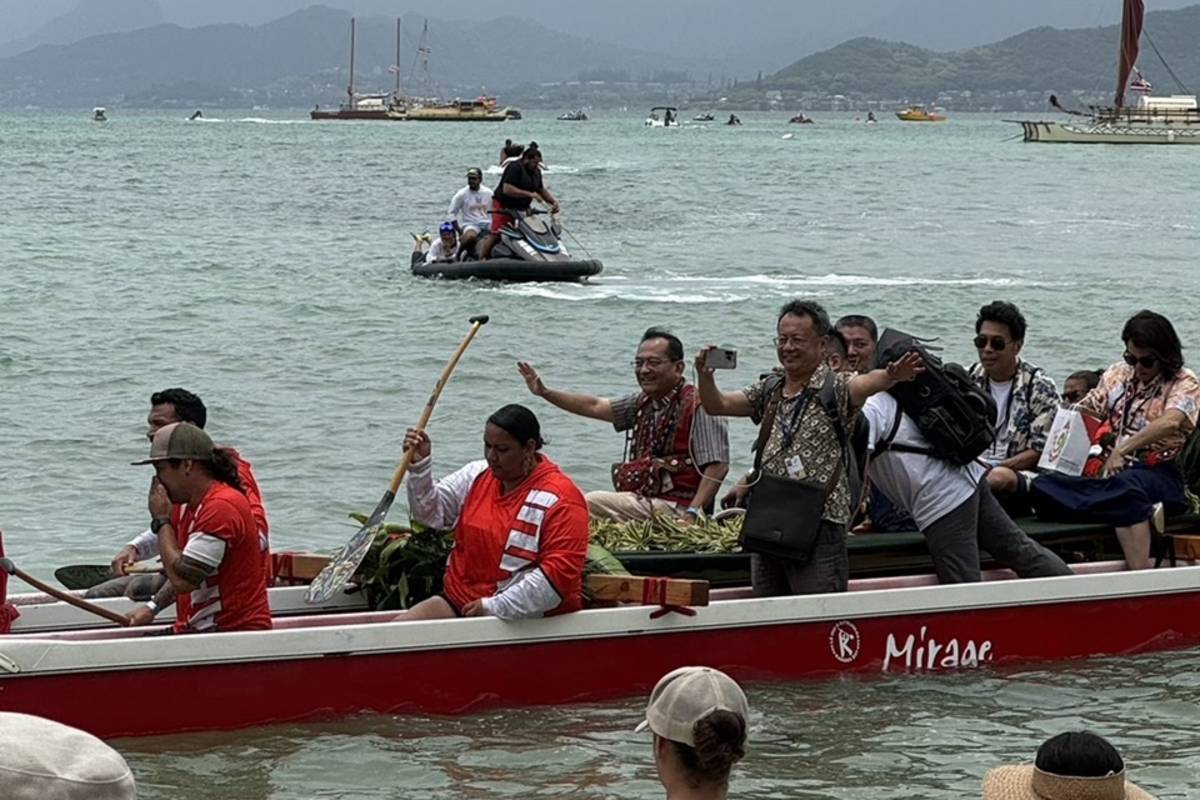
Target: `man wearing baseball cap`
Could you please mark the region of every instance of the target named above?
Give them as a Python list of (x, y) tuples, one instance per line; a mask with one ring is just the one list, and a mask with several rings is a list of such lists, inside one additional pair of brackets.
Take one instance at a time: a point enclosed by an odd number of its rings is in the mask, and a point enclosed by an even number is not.
[(649, 728), (654, 734), (654, 758), (659, 777), (671, 800), (723, 800), (727, 798), (730, 770), (745, 754), (749, 713), (748, 702), (740, 686), (723, 672), (707, 667), (683, 667), (669, 673), (659, 680), (650, 696), (645, 719), (637, 728), (638, 732)]
[(460, 236), (459, 255), (474, 252), (474, 247), (479, 236), (490, 232), (490, 212), (493, 194), (492, 190), (482, 185), (482, 171), (477, 167), (472, 167), (466, 172), (467, 186), (462, 188), (453, 196), (447, 215), (453, 222)]
[[(113, 575), (120, 576), (89, 589), (85, 596), (90, 598), (126, 596), (134, 600), (152, 595), (160, 608), (167, 608), (175, 602), (174, 590), (161, 574), (125, 575), (128, 567), (137, 562), (158, 557), (158, 536), (147, 528), (123, 547), (111, 561)], [(208, 418), (207, 407), (199, 396), (183, 388), (174, 387), (155, 392), (150, 397), (150, 408), (147, 418), (146, 438), (152, 441), (157, 430), (166, 425), (177, 422), (189, 422), (204, 430)], [(260, 488), (250, 462), (232, 447), (223, 446), (237, 465), (239, 477), (255, 518), (261, 546), (264, 550), (269, 549), (269, 524)], [(272, 576), (268, 575), (268, 582), (272, 582)]]
[[(191, 423), (173, 423), (160, 428), (152, 437), (149, 458), (134, 464), (153, 464), (156, 475), (149, 498), (150, 528), (158, 537), (159, 549), (168, 580), (178, 591), (175, 632), (210, 632), (272, 628), (267, 596), (268, 552), (261, 547), (254, 516), (240, 480), (237, 466), (227, 451), (216, 448), (206, 432)], [(149, 606), (130, 615), (133, 623), (145, 623), (146, 611), (152, 616), (159, 609)]]

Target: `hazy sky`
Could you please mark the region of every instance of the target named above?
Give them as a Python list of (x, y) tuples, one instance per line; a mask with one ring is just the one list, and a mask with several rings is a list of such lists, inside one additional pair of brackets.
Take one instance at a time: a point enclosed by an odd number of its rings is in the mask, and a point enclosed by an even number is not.
[[(501, 5), (489, 0), (322, 0), (324, 5), (350, 9), (357, 13), (394, 16), (413, 11), (442, 19), (463, 18), (484, 19), (502, 14), (533, 17), (558, 30), (648, 50), (660, 50), (676, 55), (703, 52), (720, 58), (753, 54), (764, 61), (764, 67), (779, 66), (804, 54), (862, 34), (900, 40), (938, 49), (953, 49), (990, 42), (1035, 26), (1082, 27), (1110, 24), (1119, 19), (1121, 0), (737, 0), (509, 0)], [(167, 21), (189, 26), (218, 22), (261, 23), (319, 2), (315, 0), (157, 0)], [(73, 8), (80, 0), (0, 0), (0, 42), (22, 38), (55, 16)], [(1179, 8), (1196, 0), (1146, 0), (1148, 10)], [(83, 0), (94, 3), (115, 3), (123, 0)]]

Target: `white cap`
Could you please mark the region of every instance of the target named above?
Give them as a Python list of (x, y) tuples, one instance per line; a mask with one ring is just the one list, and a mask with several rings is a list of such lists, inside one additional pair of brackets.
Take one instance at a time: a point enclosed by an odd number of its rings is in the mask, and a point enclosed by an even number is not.
[(60, 723), (34, 716), (0, 711), (0, 786), (5, 800), (136, 800), (135, 782), (130, 769), (121, 755), (102, 741), (92, 735)]
[(682, 667), (671, 672), (660, 679), (651, 694), (647, 708), (646, 718), (635, 730), (642, 731), (649, 727), (657, 736), (695, 747), (694, 730), (696, 723), (718, 709), (737, 713), (748, 725), (749, 709), (745, 694), (737, 683), (723, 672), (707, 667)]

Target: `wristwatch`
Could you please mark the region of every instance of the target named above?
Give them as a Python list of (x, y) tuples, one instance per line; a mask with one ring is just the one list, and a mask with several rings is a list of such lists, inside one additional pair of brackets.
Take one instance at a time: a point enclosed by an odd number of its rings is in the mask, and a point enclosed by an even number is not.
[(151, 615), (156, 615), (162, 609), (153, 598), (145, 603), (145, 607), (153, 614)]
[(693, 516), (698, 519), (702, 516), (703, 512), (702, 508), (692, 506), (686, 509), (685, 513)]
[(161, 516), (157, 517), (153, 517), (150, 526), (151, 533), (157, 534), (163, 526), (171, 524), (171, 519), (167, 516)]

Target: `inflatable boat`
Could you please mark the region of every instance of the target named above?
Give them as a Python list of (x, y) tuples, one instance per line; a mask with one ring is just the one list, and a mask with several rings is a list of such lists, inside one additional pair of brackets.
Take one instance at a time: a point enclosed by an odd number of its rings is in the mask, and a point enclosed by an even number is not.
[(473, 279), (509, 282), (581, 282), (603, 271), (602, 262), (593, 259), (579, 260), (574, 258), (561, 241), (561, 227), (556, 218), (535, 210), (514, 213), (515, 223), (500, 230), (500, 240), (493, 249), (489, 259), (425, 263), (418, 253), (414, 253), (411, 268), (414, 275), (447, 279)]

